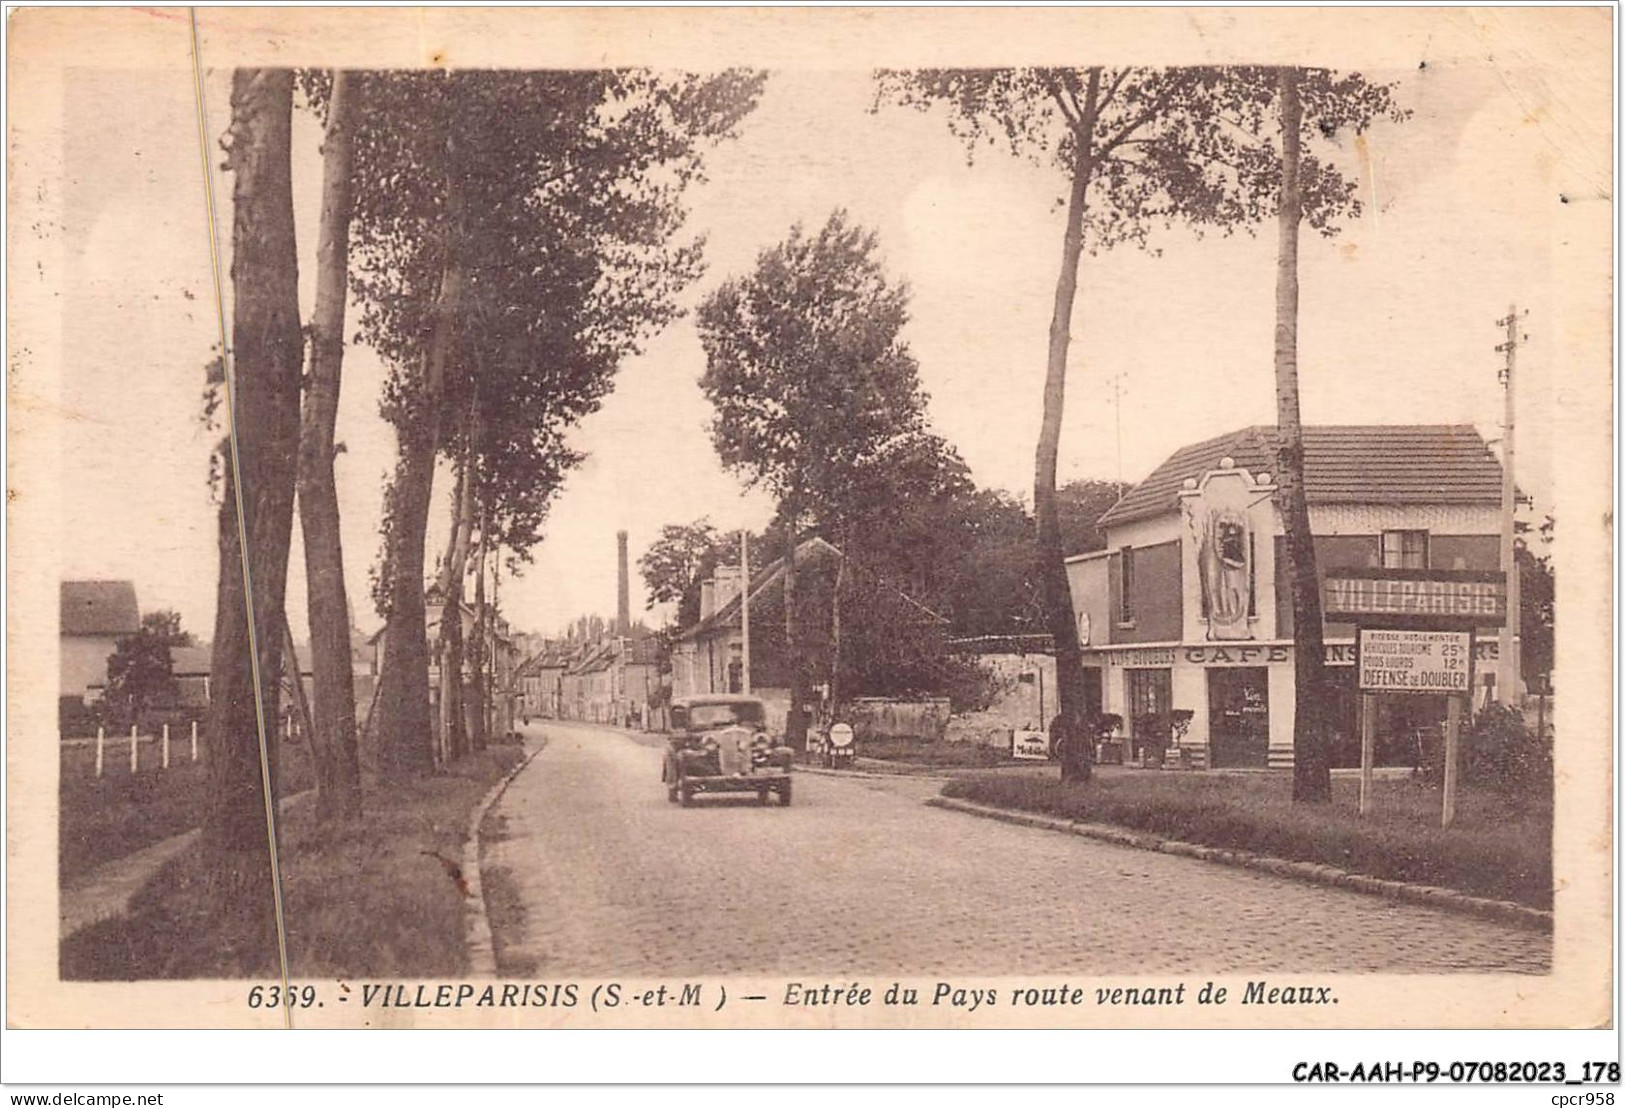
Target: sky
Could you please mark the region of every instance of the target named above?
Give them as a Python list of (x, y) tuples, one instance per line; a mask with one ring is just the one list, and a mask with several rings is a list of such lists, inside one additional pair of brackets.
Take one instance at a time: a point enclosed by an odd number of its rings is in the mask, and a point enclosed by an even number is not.
[[(1542, 77), (1441, 59), (1422, 69), (1367, 75), (1392, 81), (1413, 117), (1327, 151), (1358, 181), (1366, 213), (1329, 240), (1304, 230), (1300, 348), (1303, 418), (1310, 423), (1473, 423), (1492, 441), (1501, 433), (1497, 319), (1514, 303), (1529, 311), (1517, 393), (1520, 485), (1547, 504), (1552, 482), (1548, 429), (1561, 382), (1540, 343), (1552, 269), (1549, 179), (1562, 134), (1544, 111)], [(63, 208), (63, 577), (134, 579), (143, 610), (174, 608), (204, 638), (214, 620), (215, 510), (206, 476), (213, 435), (199, 424), (204, 365), (219, 338), (192, 86), (170, 73), (92, 70), (68, 87)], [(690, 309), (724, 277), (743, 273), (798, 221), (816, 227), (838, 206), (878, 234), (886, 269), (913, 290), (906, 337), (918, 359), (935, 429), (957, 447), (981, 485), (1029, 493), (1061, 228), (1058, 173), (990, 149), (971, 163), (941, 116), (888, 106), (876, 112), (867, 71), (775, 72), (756, 111), (707, 160), (708, 180), (690, 190), (688, 228), (706, 237), (707, 275), (681, 298)], [(1181, 229), (1154, 235), (1155, 253), (1128, 248), (1084, 260), (1075, 314), (1060, 476), (1139, 479), (1181, 444), (1275, 418), (1272, 362), (1275, 240), (1273, 222), (1252, 235), (1198, 239)], [(721, 468), (705, 431), (710, 411), (697, 383), (705, 362), (690, 312), (620, 368), (612, 395), (573, 434), (589, 460), (569, 477), (531, 564), (501, 587), (509, 618), (519, 630), (555, 632), (577, 615), (615, 611), (615, 532), (627, 529), (634, 561), (665, 525), (707, 518), (720, 528), (764, 525), (772, 504)], [(353, 621), (376, 629), (367, 578), (376, 557), (382, 482), (393, 461), (393, 435), (376, 413), (384, 365), (353, 342), (346, 351), (337, 466)], [(305, 311), (312, 300), (320, 162), (315, 122), (296, 121), (294, 183)], [(213, 74), (205, 100), (211, 144), (226, 130), (229, 76)], [(229, 250), (231, 185), (215, 148), (216, 238)], [(296, 531), (289, 587), (289, 619), (303, 636), (302, 553)], [(447, 510), (437, 507), (429, 543), (436, 550)], [(633, 568), (633, 614), (643, 611), (642, 584)], [(1121, 381), (1121, 412), (1114, 408), (1109, 378)]]

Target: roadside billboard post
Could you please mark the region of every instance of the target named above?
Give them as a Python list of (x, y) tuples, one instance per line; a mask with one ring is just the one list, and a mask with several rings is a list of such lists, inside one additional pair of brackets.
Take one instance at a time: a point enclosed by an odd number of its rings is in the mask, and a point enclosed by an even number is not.
[(1459, 774), (1461, 718), (1473, 690), (1474, 635), (1479, 626), (1498, 626), (1507, 616), (1506, 575), (1493, 571), (1363, 570), (1330, 570), (1325, 577), (1324, 598), (1325, 619), (1355, 623), (1361, 745), (1359, 812), (1363, 818), (1373, 807), (1376, 718), (1381, 697), (1399, 695), (1443, 695), (1446, 699), (1441, 826), (1448, 828), (1454, 823)]
[(1374, 760), (1376, 709), (1375, 696), (1362, 692), (1359, 696), (1359, 707), (1361, 743), (1361, 768), (1358, 811), (1362, 818), (1370, 811), (1374, 774)]

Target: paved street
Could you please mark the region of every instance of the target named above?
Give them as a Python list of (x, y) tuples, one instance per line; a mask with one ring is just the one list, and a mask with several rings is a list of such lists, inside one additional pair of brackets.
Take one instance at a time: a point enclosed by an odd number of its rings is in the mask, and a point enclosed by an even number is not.
[(520, 920), (498, 924), (499, 969), (571, 974), (840, 973), (965, 974), (1332, 970), (1386, 972), (1477, 970), (1541, 972), (1549, 961), (1549, 937), (1541, 932), (1206, 863), (975, 818), (922, 805), (937, 784), (918, 780), (874, 781), (799, 774), (792, 808), (759, 807), (753, 796), (708, 799), (692, 810), (668, 803), (660, 778), (660, 747), (605, 728), (548, 723), (549, 745), (512, 784), (487, 821), (484, 873), (497, 872), (520, 900)]

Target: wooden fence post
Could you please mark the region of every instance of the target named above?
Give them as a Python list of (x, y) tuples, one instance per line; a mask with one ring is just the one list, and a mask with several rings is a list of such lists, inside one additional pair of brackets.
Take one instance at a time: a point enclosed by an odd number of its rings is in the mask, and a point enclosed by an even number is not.
[(100, 779), (104, 773), (105, 727), (98, 726), (96, 738), (95, 757), (95, 776)]
[(130, 732), (129, 745), (129, 764), (130, 774), (135, 775), (138, 771), (138, 730), (136, 725), (132, 724)]
[(161, 752), (161, 767), (164, 771), (170, 768), (170, 726), (167, 722), (162, 725)]
[(1377, 712), (1374, 695), (1361, 693), (1359, 700), (1361, 743), (1361, 757), (1359, 795), (1359, 814), (1363, 817), (1370, 813), (1372, 805), (1372, 796), (1374, 785), (1374, 749)]

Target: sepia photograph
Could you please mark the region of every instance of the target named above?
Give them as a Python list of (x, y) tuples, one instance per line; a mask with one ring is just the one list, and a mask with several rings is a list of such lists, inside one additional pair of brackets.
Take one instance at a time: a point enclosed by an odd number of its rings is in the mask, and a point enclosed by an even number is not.
[(994, 9), (384, 10), (111, 8), (10, 13), (7, 1006), (10, 1027), (1568, 1028), (1608, 1026), (1613, 1002), (1612, 11), (1606, 9)]

